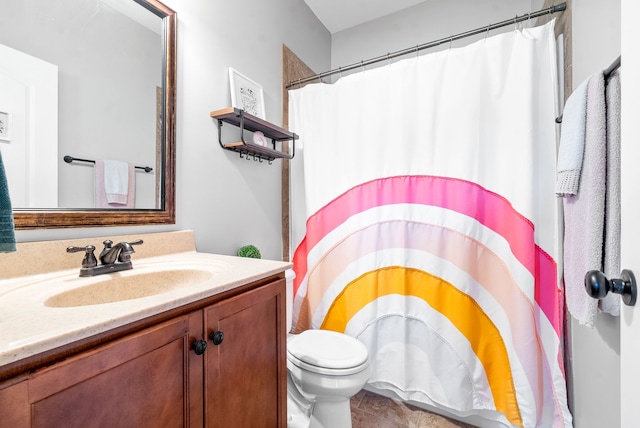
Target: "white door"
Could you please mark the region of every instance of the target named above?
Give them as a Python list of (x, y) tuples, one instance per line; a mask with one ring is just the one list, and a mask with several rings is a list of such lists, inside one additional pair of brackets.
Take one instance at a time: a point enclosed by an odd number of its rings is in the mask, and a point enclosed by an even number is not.
[(58, 67), (54, 65), (6, 46), (0, 44), (0, 112), (2, 119), (8, 122), (9, 134), (0, 140), (0, 149), (6, 173), (13, 208), (54, 208), (58, 206), (58, 75)]
[[(640, 52), (638, 45), (640, 38), (637, 28), (637, 22), (640, 5), (636, 0), (621, 0), (622, 52), (622, 120), (621, 131), (622, 179), (621, 268), (631, 270), (640, 278), (640, 62)], [(640, 428), (640, 303), (634, 307), (623, 306), (621, 325), (621, 420), (622, 428)]]

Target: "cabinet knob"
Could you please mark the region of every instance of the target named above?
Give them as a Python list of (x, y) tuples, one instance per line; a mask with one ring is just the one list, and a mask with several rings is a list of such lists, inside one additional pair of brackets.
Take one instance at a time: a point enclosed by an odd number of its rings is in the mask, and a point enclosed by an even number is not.
[(590, 296), (596, 299), (601, 299), (605, 297), (609, 291), (621, 295), (623, 302), (627, 305), (634, 306), (637, 298), (637, 287), (635, 277), (632, 271), (628, 270), (623, 270), (620, 275), (620, 279), (607, 279), (603, 273), (597, 270), (591, 270), (585, 276), (585, 289)]
[(215, 345), (217, 345), (221, 344), (224, 339), (224, 333), (221, 331), (216, 331), (212, 333), (211, 333), (209, 337)]
[(202, 355), (205, 351), (207, 347), (207, 342), (204, 340), (196, 340), (196, 341), (192, 343), (191, 348), (195, 353), (197, 355)]

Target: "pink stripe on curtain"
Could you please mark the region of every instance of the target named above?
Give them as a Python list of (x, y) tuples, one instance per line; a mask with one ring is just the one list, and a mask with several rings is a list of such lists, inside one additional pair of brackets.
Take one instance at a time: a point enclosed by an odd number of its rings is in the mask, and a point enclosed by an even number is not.
[(296, 250), (294, 256), (296, 278), (294, 282), (294, 295), (308, 271), (306, 255), (322, 238), (353, 215), (376, 207), (393, 204), (408, 203), (430, 205), (448, 209), (470, 216), (502, 236), (508, 243), (514, 255), (535, 278), (535, 300), (561, 338), (562, 326), (558, 304), (561, 294), (557, 282), (557, 267), (555, 261), (534, 242), (534, 225), (515, 210), (507, 200), (475, 183), (454, 178), (427, 176), (398, 176), (373, 180), (353, 188), (336, 198), (308, 219), (306, 236)]

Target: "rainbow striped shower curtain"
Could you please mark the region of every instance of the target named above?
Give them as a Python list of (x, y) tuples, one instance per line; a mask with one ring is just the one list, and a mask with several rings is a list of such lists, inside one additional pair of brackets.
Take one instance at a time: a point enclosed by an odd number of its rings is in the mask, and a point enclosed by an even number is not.
[(554, 174), (556, 154), (555, 126), (557, 78), (553, 22), (544, 26), (493, 36), (465, 47), (421, 56), (342, 78), (333, 84), (314, 84), (290, 92), (290, 128), (301, 136), (297, 152), (303, 154), (292, 162), (292, 238), (294, 246), (294, 332), (315, 327), (339, 331), (358, 338), (368, 347), (372, 367), (371, 386), (394, 391), (402, 398), (429, 404), (461, 416), (476, 415), (502, 426), (545, 427), (572, 427), (571, 416), (567, 408), (562, 349), (562, 293), (559, 287), (559, 226)]

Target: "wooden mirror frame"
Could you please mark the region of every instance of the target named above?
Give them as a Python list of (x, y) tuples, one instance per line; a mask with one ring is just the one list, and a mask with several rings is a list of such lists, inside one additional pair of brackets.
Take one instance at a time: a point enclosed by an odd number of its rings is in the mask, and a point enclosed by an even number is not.
[(163, 113), (164, 121), (162, 155), (163, 174), (160, 189), (162, 197), (160, 209), (116, 209), (112, 210), (86, 209), (50, 209), (14, 210), (14, 222), (16, 230), (26, 230), (56, 228), (91, 227), (130, 225), (175, 224), (175, 146), (176, 142), (175, 129), (176, 118), (175, 114), (176, 98), (176, 28), (177, 18), (175, 12), (156, 0), (133, 0), (163, 19), (164, 29), (163, 39), (164, 43), (163, 61), (164, 73), (164, 109)]

